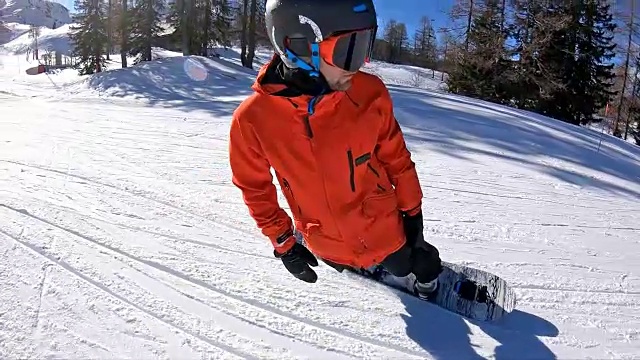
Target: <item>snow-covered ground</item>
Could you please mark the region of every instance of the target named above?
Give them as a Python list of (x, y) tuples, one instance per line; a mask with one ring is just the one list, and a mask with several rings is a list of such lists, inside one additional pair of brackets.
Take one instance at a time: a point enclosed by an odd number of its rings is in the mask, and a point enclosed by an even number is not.
[[(589, 128), (602, 134), (612, 135), (615, 127), (615, 120), (616, 120), (614, 116), (609, 116), (605, 118), (601, 118), (586, 125)], [(630, 123), (629, 131), (626, 141), (632, 144), (640, 145), (640, 144), (636, 144), (633, 134), (636, 126), (635, 121)], [(621, 120), (623, 122), (627, 120), (623, 117)], [(624, 132), (621, 133), (624, 135)]]
[(0, 257), (0, 358), (145, 358), (216, 359), (220, 358), (407, 359), (469, 359), (638, 358), (640, 347), (640, 148), (605, 135), (598, 152), (600, 133), (520, 111), (462, 97), (399, 85), (390, 85), (398, 117), (418, 168), (424, 192), (425, 234), (446, 260), (468, 264), (500, 274), (514, 286), (519, 298), (517, 310), (496, 324), (471, 322), (416, 299), (319, 265), (319, 281), (312, 285), (294, 279), (272, 255), (269, 242), (259, 233), (231, 180), (227, 157), (227, 137), (231, 112), (249, 94), (253, 73), (225, 60), (172, 57), (141, 66), (79, 79), (72, 70), (34, 76), (24, 75), (25, 56), (0, 56)]

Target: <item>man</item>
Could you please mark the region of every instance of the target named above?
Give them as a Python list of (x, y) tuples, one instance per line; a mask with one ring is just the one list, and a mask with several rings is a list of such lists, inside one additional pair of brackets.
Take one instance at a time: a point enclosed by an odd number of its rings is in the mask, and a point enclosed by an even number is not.
[[(266, 6), (267, 31), (276, 53), (270, 62), (262, 67), (252, 88), (255, 92), (235, 110), (231, 126), (229, 155), (234, 184), (242, 191), (244, 200), (262, 233), (270, 239), (274, 247), (274, 254), (296, 278), (313, 283), (318, 278), (311, 266), (318, 266), (316, 256), (339, 271), (347, 267), (364, 268), (380, 263), (397, 277), (414, 273), (417, 278), (416, 291), (425, 298), (436, 289), (441, 263), (437, 249), (423, 240), (422, 194), (417, 174), (393, 111), (391, 98), (384, 84), (377, 77), (358, 71), (371, 54), (377, 28), (376, 12), (372, 0), (268, 0)], [(278, 203), (271, 168), (274, 172), (293, 215), (293, 221)], [(295, 240), (294, 229), (301, 233), (310, 251)]]

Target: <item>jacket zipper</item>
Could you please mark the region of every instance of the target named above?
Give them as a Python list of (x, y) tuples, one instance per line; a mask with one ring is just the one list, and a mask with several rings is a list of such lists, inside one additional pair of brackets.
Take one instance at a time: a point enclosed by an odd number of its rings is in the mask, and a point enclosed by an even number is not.
[(320, 98), (320, 96), (316, 96), (312, 98), (309, 101), (307, 109), (308, 110), (306, 115), (305, 115), (303, 119), (305, 127), (306, 132), (310, 139), (314, 138), (313, 137), (313, 132), (310, 123), (310, 116), (314, 114), (315, 110), (315, 106), (317, 102)]
[[(313, 138), (313, 133), (312, 128), (310, 124), (310, 116), (315, 113), (315, 106), (319, 98), (315, 97), (311, 99), (308, 105), (308, 111), (305, 115), (303, 119), (309, 140), (312, 154), (317, 164), (317, 159), (315, 159), (315, 142)], [(327, 195), (327, 191), (324, 174), (320, 171), (320, 167), (317, 165), (322, 181), (322, 191), (324, 195), (325, 199), (325, 203), (328, 208), (330, 213), (333, 214), (333, 209), (331, 208), (331, 204)], [(340, 237), (343, 236), (339, 226), (333, 217), (333, 221)]]
[(310, 123), (309, 115), (308, 114), (304, 116), (303, 120), (306, 132), (310, 140), (311, 139), (313, 138), (313, 132)]
[(291, 198), (291, 199), (297, 207), (298, 208), (298, 212), (300, 215), (301, 217), (302, 213), (301, 208), (300, 206), (295, 199), (295, 197), (290, 185), (286, 179), (287, 178), (283, 178), (283, 184), (288, 192)]
[(350, 148), (347, 152), (348, 161), (349, 161), (350, 181), (350, 185), (352, 192), (355, 192), (355, 174), (354, 163), (353, 154), (351, 149)]

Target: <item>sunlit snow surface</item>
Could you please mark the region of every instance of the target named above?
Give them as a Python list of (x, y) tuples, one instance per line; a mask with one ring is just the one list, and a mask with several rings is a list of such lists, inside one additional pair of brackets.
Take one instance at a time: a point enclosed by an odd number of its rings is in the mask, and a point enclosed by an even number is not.
[[(227, 54), (220, 59), (185, 58), (164, 52), (158, 61), (126, 69), (110, 63), (111, 70), (91, 77), (78, 77), (73, 69), (31, 76), (23, 72), (35, 64), (22, 55), (0, 56), (0, 343), (0, 358), (142, 358), (203, 359), (234, 358), (286, 359), (297, 358), (332, 359), (462, 359), (635, 358), (640, 352), (640, 148), (605, 135), (598, 151), (602, 134), (528, 113), (436, 91), (409, 87), (411, 79), (395, 77), (409, 72), (379, 63), (371, 65), (390, 85), (396, 109), (424, 189), (425, 237), (439, 248), (444, 259), (467, 264), (499, 274), (513, 285), (518, 295), (518, 309), (498, 324), (472, 323), (432, 305), (320, 265), (318, 283), (308, 284), (294, 279), (272, 255), (270, 245), (256, 227), (231, 180), (227, 156), (229, 120), (234, 109), (249, 93), (255, 72), (243, 69)], [(437, 78), (426, 88), (438, 90)]]

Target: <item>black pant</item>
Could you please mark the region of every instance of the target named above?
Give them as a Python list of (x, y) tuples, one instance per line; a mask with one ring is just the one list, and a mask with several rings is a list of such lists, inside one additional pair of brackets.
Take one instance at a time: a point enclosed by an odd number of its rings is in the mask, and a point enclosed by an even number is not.
[(421, 235), (414, 245), (407, 242), (402, 248), (387, 256), (381, 263), (384, 268), (395, 276), (403, 277), (413, 273), (419, 282), (424, 283), (429, 282), (437, 278), (441, 271), (441, 262), (438, 250), (432, 245), (426, 242)]
[[(404, 277), (411, 273), (415, 275), (418, 281), (424, 283), (429, 282), (437, 278), (441, 270), (441, 262), (438, 250), (432, 245), (426, 242), (421, 234), (415, 243), (406, 242), (404, 246), (395, 252), (387, 256), (381, 263), (384, 268), (395, 276)], [(340, 272), (350, 267), (349, 266), (338, 264), (324, 259), (320, 259), (328, 265)]]

